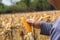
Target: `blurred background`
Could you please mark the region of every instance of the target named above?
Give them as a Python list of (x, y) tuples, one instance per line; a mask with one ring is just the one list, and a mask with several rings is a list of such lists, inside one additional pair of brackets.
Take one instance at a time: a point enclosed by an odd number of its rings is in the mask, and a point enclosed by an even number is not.
[(46, 11), (51, 10), (55, 10), (55, 8), (46, 0), (0, 0), (0, 13), (10, 13), (15, 12), (13, 13), (24, 12), (28, 12), (41, 11)]

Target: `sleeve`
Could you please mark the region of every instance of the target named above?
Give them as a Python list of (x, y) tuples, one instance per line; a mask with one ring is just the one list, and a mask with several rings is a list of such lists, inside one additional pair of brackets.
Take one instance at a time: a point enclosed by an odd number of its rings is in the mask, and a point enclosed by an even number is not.
[(60, 19), (58, 18), (53, 26), (53, 28), (51, 30), (51, 39), (49, 40), (60, 40)]
[(41, 30), (41, 34), (48, 35), (50, 35), (50, 31), (53, 25), (50, 23), (46, 22), (42, 22), (40, 25)]

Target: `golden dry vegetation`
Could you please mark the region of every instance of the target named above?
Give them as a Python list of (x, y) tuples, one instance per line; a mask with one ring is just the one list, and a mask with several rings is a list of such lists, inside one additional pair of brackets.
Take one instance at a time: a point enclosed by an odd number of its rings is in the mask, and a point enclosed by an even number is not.
[[(25, 37), (24, 37), (27, 33), (24, 28), (22, 23), (21, 22), (21, 17), (25, 17), (27, 19), (34, 18), (36, 20), (40, 19), (42, 17), (46, 16), (46, 14), (50, 16), (49, 20), (51, 20), (48, 22), (54, 23), (55, 20), (59, 17), (60, 13), (60, 11), (47, 11), (43, 12), (36, 12), (24, 13), (16, 14), (18, 13), (14, 14), (1, 14), (0, 17), (0, 40), (25, 40)], [(49, 40), (50, 36), (40, 34), (40, 29), (33, 28), (33, 33), (32, 33), (34, 37), (35, 40)], [(40, 21), (47, 21), (47, 19), (43, 19)]]

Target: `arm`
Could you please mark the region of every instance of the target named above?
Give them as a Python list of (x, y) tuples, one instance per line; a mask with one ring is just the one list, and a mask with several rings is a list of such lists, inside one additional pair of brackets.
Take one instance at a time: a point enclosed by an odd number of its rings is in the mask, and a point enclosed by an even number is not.
[(51, 23), (45, 22), (34, 21), (34, 22), (31, 20), (30, 20), (26, 22), (30, 23), (30, 26), (32, 23), (34, 27), (40, 29), (41, 29), (41, 34), (48, 35), (50, 34), (50, 31), (53, 25)]
[(37, 20), (32, 19), (28, 19), (26, 20), (28, 24), (29, 23), (31, 25), (32, 25), (36, 28), (40, 29), (40, 24), (42, 23), (41, 20), (44, 19), (49, 19), (50, 17), (50, 15), (46, 15), (43, 17), (41, 17)]

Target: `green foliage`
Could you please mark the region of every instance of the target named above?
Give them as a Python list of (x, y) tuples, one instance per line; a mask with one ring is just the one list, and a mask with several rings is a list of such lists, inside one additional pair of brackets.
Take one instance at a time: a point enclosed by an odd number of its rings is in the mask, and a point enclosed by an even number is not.
[[(49, 10), (54, 9), (48, 2), (47, 0), (22, 0), (18, 2), (15, 2), (17, 3), (11, 6), (7, 6), (3, 5), (0, 1), (0, 13), (9, 12), (14, 12), (12, 11), (17, 12), (23, 12), (34, 11), (38, 11)], [(11, 2), (12, 4), (12, 1)]]
[(4, 13), (8, 11), (9, 11), (10, 8), (7, 6), (3, 7), (5, 6), (0, 6), (0, 13)]
[(23, 11), (26, 11), (27, 10), (27, 6), (24, 2), (20, 2), (18, 3), (14, 6), (16, 11), (21, 11), (19, 12)]
[(21, 0), (21, 2), (24, 2), (29, 8), (31, 0)]
[(0, 0), (0, 4), (2, 1), (3, 0)]
[(35, 1), (31, 2), (30, 7), (32, 10), (36, 10), (36, 8), (39, 2), (39, 0), (33, 0)]

